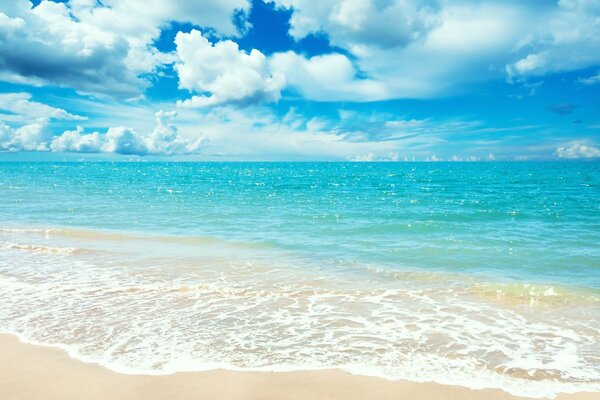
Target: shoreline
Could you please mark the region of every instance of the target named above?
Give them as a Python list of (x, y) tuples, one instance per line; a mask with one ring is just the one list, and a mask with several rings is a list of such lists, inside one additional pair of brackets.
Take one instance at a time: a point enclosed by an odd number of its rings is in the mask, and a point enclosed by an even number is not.
[[(305, 400), (338, 399), (350, 400), (367, 399), (428, 399), (447, 400), (459, 398), (463, 400), (509, 400), (524, 399), (496, 389), (475, 390), (457, 386), (451, 386), (434, 383), (418, 383), (406, 381), (391, 381), (380, 378), (354, 375), (337, 369), (287, 372), (253, 372), (222, 370), (199, 372), (180, 372), (169, 375), (128, 375), (111, 371), (97, 364), (87, 363), (71, 358), (66, 351), (56, 348), (23, 343), (17, 336), (10, 334), (0, 334), (0, 356), (3, 361), (0, 365), (0, 398), (48, 400), (103, 399), (127, 400), (148, 399), (167, 399), (179, 400), (204, 398), (217, 400), (272, 399), (301, 399)], [(600, 393), (582, 393), (561, 394), (555, 397), (559, 400), (600, 400)]]

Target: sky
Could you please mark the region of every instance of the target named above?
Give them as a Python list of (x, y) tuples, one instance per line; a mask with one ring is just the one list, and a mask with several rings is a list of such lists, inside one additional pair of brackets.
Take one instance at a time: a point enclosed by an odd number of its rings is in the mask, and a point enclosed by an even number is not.
[(0, 161), (41, 160), (368, 161), (459, 161), (600, 159), (600, 0), (190, 0), (166, 1), (162, 0), (0, 0)]

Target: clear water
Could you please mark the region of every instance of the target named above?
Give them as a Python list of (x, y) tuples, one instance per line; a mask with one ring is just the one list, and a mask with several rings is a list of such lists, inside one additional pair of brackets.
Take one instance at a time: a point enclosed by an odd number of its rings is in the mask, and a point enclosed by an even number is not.
[(340, 367), (352, 372), (389, 378), (503, 388), (511, 393), (538, 397), (582, 390), (600, 391), (600, 163), (5, 163), (0, 165), (0, 331), (16, 333), (28, 341), (67, 348), (74, 357), (95, 361), (122, 372), (165, 373), (221, 367), (240, 369), (274, 370)]

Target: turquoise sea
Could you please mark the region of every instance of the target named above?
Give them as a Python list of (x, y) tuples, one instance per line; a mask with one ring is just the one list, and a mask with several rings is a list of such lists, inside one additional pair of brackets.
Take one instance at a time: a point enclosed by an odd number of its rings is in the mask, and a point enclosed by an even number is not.
[(560, 392), (600, 391), (600, 162), (485, 163), (0, 163), (0, 331), (18, 334), (24, 341), (66, 348), (74, 357), (99, 363), (120, 372), (157, 374), (217, 368), (271, 370), (340, 368), (357, 374), (464, 385), (472, 388), (496, 387), (518, 395), (549, 398)]

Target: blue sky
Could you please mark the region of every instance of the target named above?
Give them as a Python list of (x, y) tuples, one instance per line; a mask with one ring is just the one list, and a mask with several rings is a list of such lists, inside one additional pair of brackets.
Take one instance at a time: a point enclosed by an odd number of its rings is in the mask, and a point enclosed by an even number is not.
[(159, 159), (188, 160), (332, 160), (385, 161), (591, 159), (600, 158), (600, 2), (593, 0), (532, 1), (321, 0), (202, 0), (101, 0), (38, 1), (0, 0), (0, 160)]

